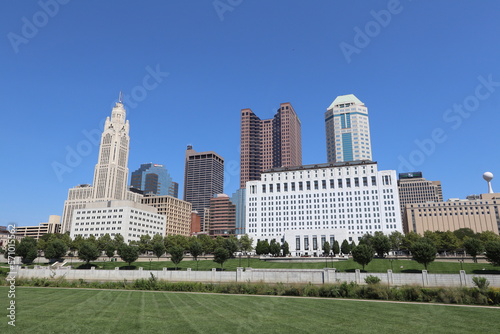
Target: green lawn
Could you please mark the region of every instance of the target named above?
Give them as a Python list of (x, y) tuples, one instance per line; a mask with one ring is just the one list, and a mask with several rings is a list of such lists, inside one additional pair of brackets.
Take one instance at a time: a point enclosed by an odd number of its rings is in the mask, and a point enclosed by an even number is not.
[[(251, 259), (241, 258), (241, 267), (264, 268), (281, 268), (304, 269), (321, 269), (327, 267), (333, 267), (341, 271), (360, 269), (363, 267), (351, 259), (346, 261), (331, 262), (331, 260), (313, 263), (290, 263), (268, 262), (257, 259)], [(424, 266), (412, 260), (395, 260), (391, 261), (387, 259), (374, 259), (364, 268), (368, 272), (385, 272), (392, 267), (394, 273), (403, 272), (413, 272), (424, 269)], [(428, 269), (430, 273), (458, 273), (461, 268), (460, 262), (434, 262), (429, 265)], [(161, 270), (165, 267), (174, 269), (175, 265), (170, 261), (157, 261), (156, 259), (150, 262), (136, 262), (131, 265), (138, 267), (143, 267), (144, 269)], [(463, 268), (467, 273), (472, 274), (483, 269), (490, 271), (497, 271), (500, 275), (500, 267), (495, 267), (488, 263), (462, 263)], [(221, 266), (211, 260), (200, 260), (198, 263), (198, 270), (210, 270)], [(129, 264), (122, 262), (94, 262), (94, 264), (105, 269), (113, 269), (117, 267), (127, 266)], [(238, 258), (228, 260), (224, 265), (225, 270), (235, 271), (240, 265), (240, 260)], [(191, 268), (196, 271), (197, 266), (196, 261), (181, 261), (178, 267), (182, 269)]]
[(7, 287), (0, 287), (1, 333), (121, 333), (268, 333), (418, 333), (497, 333), (500, 325), (497, 309), (433, 305), (403, 304), (342, 300), (199, 294), (155, 292), (36, 288), (16, 287), (16, 328), (7, 325)]

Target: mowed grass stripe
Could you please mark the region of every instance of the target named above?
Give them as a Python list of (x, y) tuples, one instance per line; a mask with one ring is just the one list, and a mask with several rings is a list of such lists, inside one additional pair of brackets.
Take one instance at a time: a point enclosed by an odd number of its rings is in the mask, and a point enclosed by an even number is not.
[[(457, 307), (434, 305), (379, 303), (326, 299), (291, 298), (175, 293), (142, 291), (52, 289), (18, 287), (16, 302), (18, 319), (16, 328), (9, 327), (5, 317), (8, 298), (0, 298), (3, 321), (0, 325), (0, 333), (121, 333), (290, 333), (329, 332), (338, 331), (344, 333), (377, 333), (386, 332), (409, 333), (497, 333), (500, 323), (497, 309)], [(0, 287), (0, 296), (7, 296), (7, 287)], [(48, 303), (41, 307), (43, 299)]]

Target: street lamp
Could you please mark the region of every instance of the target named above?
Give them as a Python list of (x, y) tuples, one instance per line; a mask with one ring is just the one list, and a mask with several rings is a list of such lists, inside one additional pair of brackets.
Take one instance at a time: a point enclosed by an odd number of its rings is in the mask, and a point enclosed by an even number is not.
[(459, 261), (461, 268), (462, 271), (463, 269), (463, 264), (464, 260), (462, 259), (457, 260)]
[(389, 259), (391, 266), (391, 271), (393, 271), (393, 259)]
[(152, 260), (153, 259), (149, 258), (149, 270), (151, 270), (151, 266)]

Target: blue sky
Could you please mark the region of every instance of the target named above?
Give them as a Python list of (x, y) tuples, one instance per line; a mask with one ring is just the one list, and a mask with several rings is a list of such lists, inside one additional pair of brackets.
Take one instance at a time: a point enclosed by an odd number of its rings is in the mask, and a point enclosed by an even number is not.
[[(192, 144), (196, 151), (215, 151), (226, 159), (225, 193), (232, 194), (239, 187), (239, 116), (241, 108), (251, 108), (260, 118), (271, 118), (281, 102), (291, 102), (302, 121), (303, 164), (326, 163), (324, 112), (336, 96), (353, 93), (369, 108), (373, 156), (381, 169), (422, 171), (426, 179), (442, 181), (445, 199), (486, 192), (486, 184), (481, 177), (483, 172), (490, 171), (499, 176), (500, 66), (499, 19), (500, 1), (331, 1), (259, 0), (151, 1), (43, 0), (36, 1), (3, 1), (0, 5), (0, 143), (2, 186), (0, 194), (0, 224), (34, 225), (47, 220), (50, 214), (61, 214), (68, 189), (82, 183), (91, 183), (98, 152), (93, 135), (101, 131), (103, 119), (109, 115), (120, 90), (129, 97), (128, 112), (131, 128), (130, 173), (146, 162), (163, 163), (182, 188), (185, 147)], [(500, 188), (500, 183), (493, 179), (493, 189)]]

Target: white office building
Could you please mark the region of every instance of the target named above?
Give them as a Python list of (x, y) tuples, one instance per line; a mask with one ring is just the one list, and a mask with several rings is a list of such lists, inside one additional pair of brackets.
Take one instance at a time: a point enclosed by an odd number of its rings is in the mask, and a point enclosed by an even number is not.
[(342, 162), (364, 160), (371, 160), (372, 156), (368, 108), (353, 94), (338, 96), (327, 109), (325, 116), (325, 120), (327, 155), (327, 162)]
[(141, 235), (149, 234), (152, 238), (155, 234), (165, 235), (166, 223), (166, 216), (158, 213), (156, 208), (131, 201), (119, 201), (115, 200), (113, 201), (88, 203), (85, 208), (74, 210), (71, 224), (70, 237), (74, 239), (78, 235), (87, 238), (93, 235), (98, 238), (108, 233), (112, 238), (117, 234), (121, 234), (126, 242), (135, 241), (139, 241)]
[[(402, 226), (396, 172), (392, 170), (378, 171), (376, 162), (368, 161), (357, 161), (355, 162), (332, 163), (272, 169), (261, 174), (261, 181), (247, 181), (246, 214), (246, 233), (256, 241), (266, 239), (270, 241), (274, 239), (279, 242), (287, 241), (292, 249), (296, 243), (295, 235), (302, 237), (301, 245), (305, 244), (303, 238), (307, 235), (325, 236), (328, 242), (332, 237), (340, 243), (345, 239), (357, 242), (363, 234), (380, 231), (387, 235), (395, 231), (402, 231)], [(306, 248), (299, 248), (298, 252), (306, 252)]]

